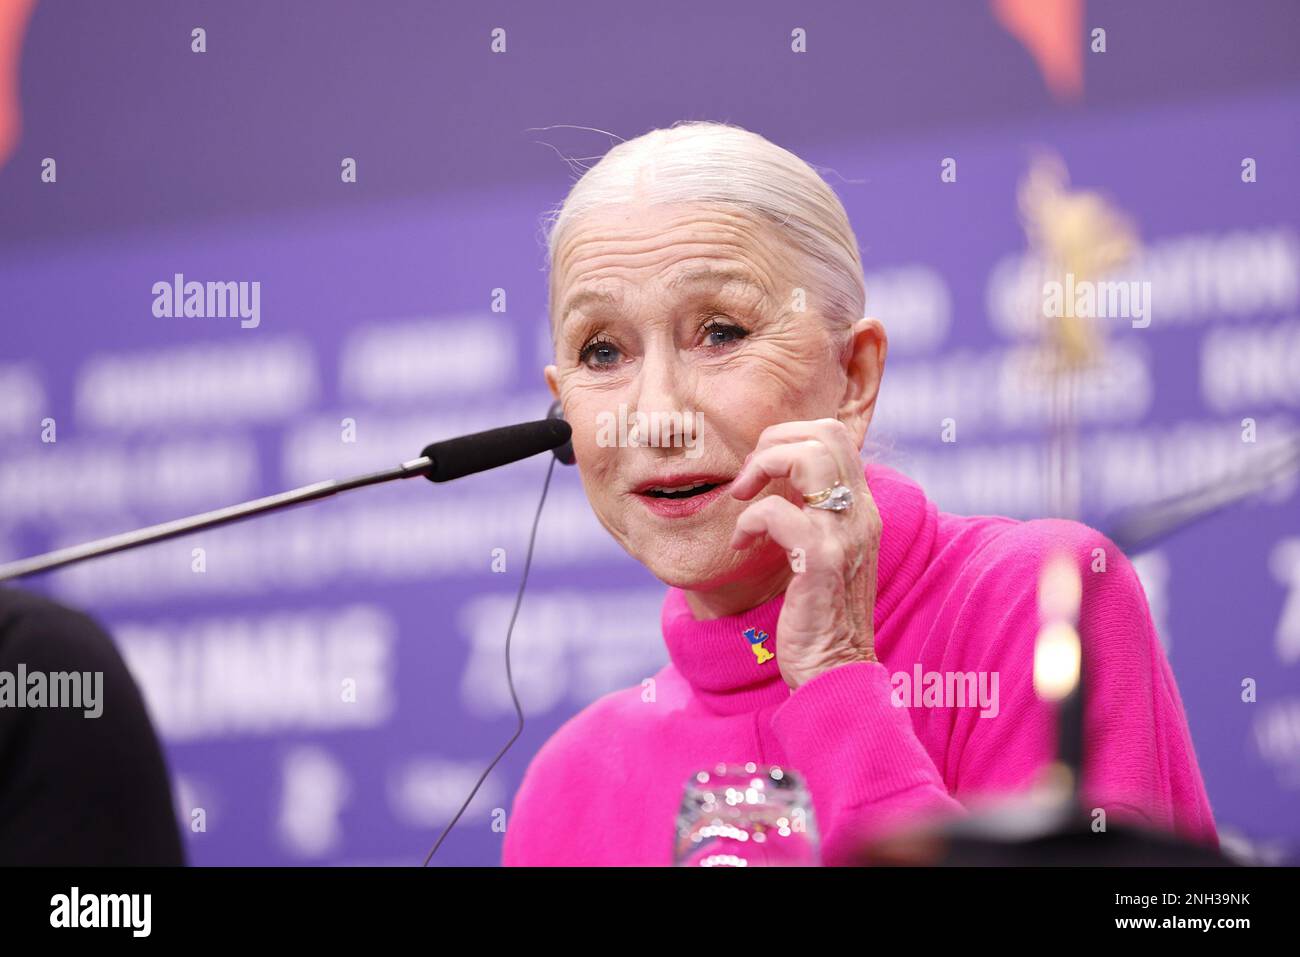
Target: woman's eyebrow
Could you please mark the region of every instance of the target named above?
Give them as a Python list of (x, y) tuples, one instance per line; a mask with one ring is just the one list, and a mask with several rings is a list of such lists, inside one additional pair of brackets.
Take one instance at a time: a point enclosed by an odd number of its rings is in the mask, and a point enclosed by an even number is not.
[(561, 314), (561, 326), (575, 311), (593, 304), (611, 307), (616, 307), (622, 303), (622, 297), (607, 290), (587, 289), (575, 292), (567, 300)]
[[(726, 287), (738, 287), (739, 291), (760, 296), (766, 295), (766, 288), (747, 272), (736, 268), (702, 267), (679, 274), (668, 282), (667, 288), (675, 291), (684, 287), (705, 285), (720, 289)], [(562, 311), (561, 327), (575, 311), (593, 305), (598, 305), (616, 308), (622, 304), (622, 297), (614, 292), (598, 289), (583, 289), (575, 292), (568, 298)]]

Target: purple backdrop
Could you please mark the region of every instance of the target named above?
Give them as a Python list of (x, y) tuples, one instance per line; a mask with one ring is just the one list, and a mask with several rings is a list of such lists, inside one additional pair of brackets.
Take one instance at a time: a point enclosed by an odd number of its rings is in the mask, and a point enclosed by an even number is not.
[[(684, 32), (663, 21), (604, 45), (585, 28), (562, 30), (536, 10), (430, 15), (400, 6), (382, 23), (347, 6), (312, 7), (311, 15), (178, 4), (126, 25), (38, 6), (23, 62), (24, 139), (0, 177), (7, 218), (0, 270), (0, 560), (408, 458), (432, 439), (543, 415), (548, 401), (539, 371), (549, 355), (539, 215), (562, 198), (568, 169), (538, 138), (579, 156), (601, 152), (604, 137), (524, 128), (575, 121), (629, 135), (691, 115), (750, 125), (830, 172), (862, 243), (872, 306), (894, 341), (876, 430), (881, 454), (952, 511), (1045, 514), (1043, 407), (1023, 378), (1022, 233), (1015, 189), (1036, 149), (1055, 149), (1079, 188), (1101, 191), (1138, 223), (1146, 253), (1131, 275), (1153, 282), (1151, 327), (1111, 326), (1109, 372), (1082, 403), (1083, 503), (1088, 520), (1105, 529), (1116, 514), (1236, 469), (1293, 433), (1300, 396), (1300, 189), (1296, 182), (1300, 77), (1275, 61), (1274, 33), (1296, 28), (1294, 9), (1260, 4), (1250, 25), (1194, 5), (1163, 47), (1152, 39), (1168, 8), (1124, 14), (1100, 4), (1116, 55), (1088, 68), (1089, 102), (1070, 111), (1051, 108), (1027, 56), (973, 3), (942, 8), (967, 41), (931, 34), (908, 6), (815, 17), (808, 72), (778, 97), (790, 24), (773, 4), (741, 23), (695, 18)], [(408, 482), (67, 570), (40, 585), (109, 624), (142, 686), (167, 744), (190, 854), (195, 863), (416, 863), (514, 725), (502, 664), (504, 634), (546, 461), (538, 459), (449, 486)], [(1279, 855), (1300, 839), (1300, 507), (1291, 481), (1136, 558), (1180, 685), (1215, 812), (1226, 835)], [(590, 513), (574, 472), (557, 471), (514, 644), (515, 675), (531, 723), (438, 856), (441, 863), (495, 864), (501, 849), (493, 811), (508, 805), (528, 759), (560, 723), (603, 692), (638, 682), (662, 665), (657, 583), (609, 541)], [(180, 273), (190, 280), (260, 282), (260, 320), (155, 317), (151, 287)], [(1253, 73), (1185, 62), (1187, 54), (1232, 28), (1259, 57)], [(592, 71), (614, 70), (619, 50), (636, 53), (623, 88), (592, 93)], [(520, 52), (498, 71), (482, 51), (500, 19)], [(693, 81), (671, 68), (712, 47), (724, 61)], [(83, 55), (72, 78), (40, 56), (64, 42)], [(209, 23), (208, 61), (189, 53), (189, 27)], [(878, 92), (882, 57), (915, 80)], [(580, 4), (565, 22), (610, 25), (598, 4)], [(735, 60), (757, 70), (758, 91), (722, 76)], [(341, 157), (358, 157), (358, 184), (338, 183)], [(58, 158), (58, 183), (39, 182), (42, 157)], [(941, 419), (957, 418), (958, 442), (940, 442)], [(958, 160), (957, 182), (940, 182), (942, 158)], [(1258, 182), (1242, 183), (1242, 158), (1257, 160)], [(1242, 702), (1244, 678), (1258, 681), (1258, 702)], [(1242, 419), (1256, 420), (1257, 443), (1242, 442)], [(204, 809), (206, 830), (189, 828), (191, 809)]]

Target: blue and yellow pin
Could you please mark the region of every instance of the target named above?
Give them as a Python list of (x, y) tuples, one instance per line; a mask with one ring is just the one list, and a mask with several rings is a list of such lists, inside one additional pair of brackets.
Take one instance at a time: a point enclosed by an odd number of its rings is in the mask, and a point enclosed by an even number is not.
[(745, 638), (749, 641), (751, 649), (755, 655), (759, 665), (775, 658), (774, 653), (763, 647), (763, 643), (770, 637), (765, 631), (750, 627), (743, 632)]

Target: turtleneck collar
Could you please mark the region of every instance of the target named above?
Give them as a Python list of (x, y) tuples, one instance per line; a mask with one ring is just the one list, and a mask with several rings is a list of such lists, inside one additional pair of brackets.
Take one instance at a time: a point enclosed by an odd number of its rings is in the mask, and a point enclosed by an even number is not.
[[(784, 600), (784, 594), (738, 614), (704, 621), (696, 620), (681, 589), (669, 588), (662, 610), (662, 631), (672, 663), (712, 711), (729, 714), (751, 711), (783, 701), (790, 693), (781, 676), (777, 661), (777, 623)], [(885, 465), (871, 464), (865, 468), (866, 479), (881, 518), (882, 532), (878, 563), (877, 597), (874, 616), (877, 654), (883, 661), (888, 652), (887, 639), (882, 643), (882, 627), (927, 566), (937, 529), (937, 509), (914, 482)]]

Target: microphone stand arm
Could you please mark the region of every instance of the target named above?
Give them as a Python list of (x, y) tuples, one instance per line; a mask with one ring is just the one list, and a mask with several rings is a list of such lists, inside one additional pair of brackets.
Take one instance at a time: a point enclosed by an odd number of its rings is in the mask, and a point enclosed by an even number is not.
[(1134, 555), (1148, 549), (1176, 533), (1256, 494), (1300, 469), (1300, 436), (1293, 436), (1278, 448), (1260, 456), (1262, 464), (1251, 463), (1252, 467), (1178, 495), (1125, 512), (1112, 522), (1108, 535), (1124, 554)]
[(52, 570), (93, 558), (111, 554), (141, 545), (162, 541), (336, 495), (342, 492), (396, 480), (427, 475), (434, 463), (430, 457), (423, 456), (392, 468), (345, 479), (327, 480), (235, 505), (163, 523), (0, 565), (0, 582)]

